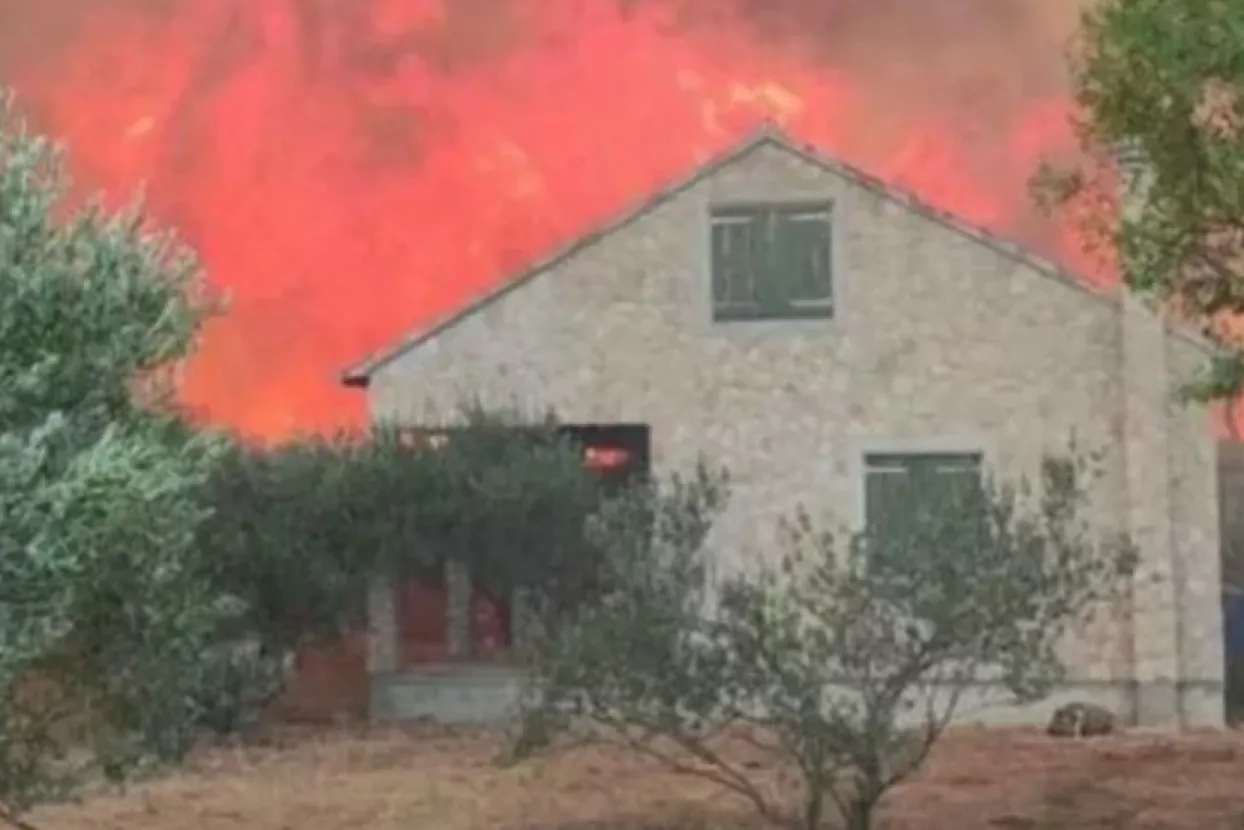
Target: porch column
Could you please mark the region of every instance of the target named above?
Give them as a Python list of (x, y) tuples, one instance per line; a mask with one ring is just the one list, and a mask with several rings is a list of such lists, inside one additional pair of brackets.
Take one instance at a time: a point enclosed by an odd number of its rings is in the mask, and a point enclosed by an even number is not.
[(383, 674), (396, 672), (399, 667), (399, 649), (400, 645), (398, 633), (396, 591), (393, 579), (388, 574), (376, 574), (369, 579), (367, 601), (368, 633), (368, 651), (367, 668), (369, 675)]
[(460, 562), (448, 561), (445, 567), (445, 575), (447, 591), (447, 610), (448, 650), (450, 656), (455, 658), (468, 657), (472, 652), (471, 633), (471, 608), (472, 586), (468, 571)]

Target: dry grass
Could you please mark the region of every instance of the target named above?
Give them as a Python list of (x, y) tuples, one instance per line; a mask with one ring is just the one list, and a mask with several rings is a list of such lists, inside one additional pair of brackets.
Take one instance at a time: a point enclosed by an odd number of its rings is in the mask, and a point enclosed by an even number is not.
[[(511, 769), (499, 769), (491, 763), (499, 742), (491, 735), (416, 729), (365, 734), (340, 732), (285, 736), (276, 747), (206, 751), (181, 775), (139, 786), (123, 796), (98, 797), (80, 805), (43, 810), (31, 817), (41, 830), (270, 830), (520, 830), (649, 830), (704, 827), (725, 830), (761, 827), (747, 807), (697, 779), (668, 774), (649, 763), (598, 750), (585, 750)], [(1136, 734), (1094, 741), (1054, 741), (1034, 732), (972, 730), (948, 735), (925, 772), (893, 794), (884, 813), (883, 828), (985, 828), (1071, 830), (1086, 828), (1244, 829), (1244, 735), (1219, 733), (1174, 737)]]

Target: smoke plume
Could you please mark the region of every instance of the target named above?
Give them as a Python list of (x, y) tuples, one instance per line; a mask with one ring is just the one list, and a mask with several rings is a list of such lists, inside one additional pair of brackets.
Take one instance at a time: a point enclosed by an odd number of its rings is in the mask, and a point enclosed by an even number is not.
[(1040, 157), (1072, 150), (1063, 50), (1076, 22), (1079, 0), (41, 0), (0, 0), (0, 73), (39, 127), (67, 140), (78, 179), (122, 198), (143, 184), (156, 217), (177, 227), (203, 256), (212, 284), (231, 293), (232, 311), (212, 327), (188, 378), (186, 400), (218, 421), (266, 438), (359, 423), (362, 401), (335, 384), (339, 369), (496, 284), (526, 262), (607, 217), (765, 120), (777, 120), (803, 139), (919, 193), (928, 200), (1076, 266), (1075, 250), (1066, 234), (1036, 218), (1025, 189)]

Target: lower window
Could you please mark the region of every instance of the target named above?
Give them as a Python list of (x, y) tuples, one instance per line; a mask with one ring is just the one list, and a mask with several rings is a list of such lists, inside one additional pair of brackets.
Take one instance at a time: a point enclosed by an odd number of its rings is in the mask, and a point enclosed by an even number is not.
[(930, 453), (873, 453), (865, 455), (865, 529), (871, 539), (882, 542), (904, 538), (917, 531), (921, 522), (937, 518), (943, 511), (963, 509), (964, 500), (982, 492), (982, 455), (978, 453)]

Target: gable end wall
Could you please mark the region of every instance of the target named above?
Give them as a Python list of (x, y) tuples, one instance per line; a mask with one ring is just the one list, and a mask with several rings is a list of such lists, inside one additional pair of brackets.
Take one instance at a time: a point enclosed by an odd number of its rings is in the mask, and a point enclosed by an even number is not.
[[(1142, 486), (1124, 448), (1128, 422), (1123, 320), (1119, 302), (1063, 283), (877, 193), (778, 148), (761, 146), (626, 226), (451, 326), (377, 371), (367, 393), (374, 418), (414, 423), (452, 422), (458, 404), (473, 397), (495, 406), (519, 405), (536, 414), (550, 407), (566, 422), (641, 422), (652, 425), (654, 464), (661, 471), (686, 470), (701, 456), (730, 468), (735, 485), (731, 505), (714, 531), (723, 569), (774, 559), (776, 521), (800, 503), (830, 520), (853, 525), (862, 514), (861, 455), (875, 449), (969, 449), (983, 451), (992, 470), (1007, 478), (1035, 474), (1043, 452), (1062, 450), (1073, 435), (1078, 445), (1105, 453), (1091, 518), (1103, 532), (1126, 532), (1137, 522), (1132, 496), (1141, 486), (1169, 505), (1166, 538), (1147, 554), (1167, 560), (1175, 549), (1191, 561), (1179, 574), (1212, 577), (1202, 558), (1217, 529), (1199, 500), (1213, 484), (1204, 413), (1163, 414), (1131, 428), (1162, 432), (1163, 464), (1146, 464)], [(709, 304), (708, 211), (715, 202), (826, 198), (834, 202), (835, 317), (831, 320), (714, 325)], [(1133, 688), (1137, 653), (1131, 623), (1116, 615), (1067, 646), (1074, 676), (1084, 683)], [(1166, 637), (1180, 611), (1174, 607), (1146, 638), (1171, 668), (1184, 678), (1173, 643), (1185, 636), (1182, 653), (1198, 652), (1196, 669), (1212, 685), (1208, 618)], [(1173, 485), (1162, 496), (1158, 478)]]

